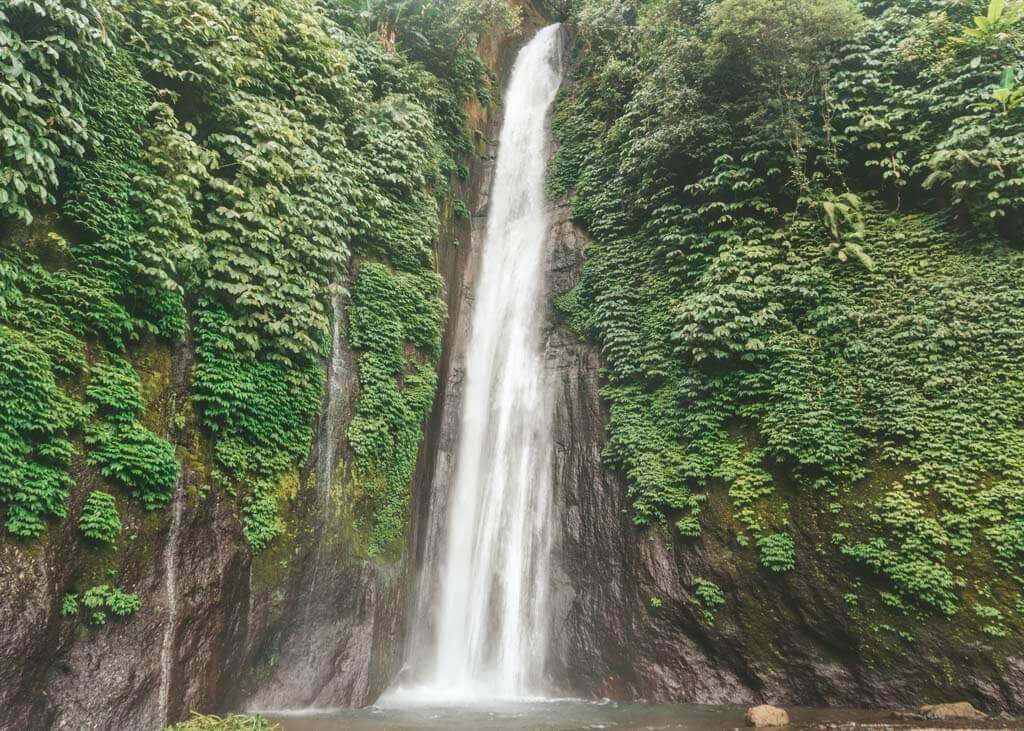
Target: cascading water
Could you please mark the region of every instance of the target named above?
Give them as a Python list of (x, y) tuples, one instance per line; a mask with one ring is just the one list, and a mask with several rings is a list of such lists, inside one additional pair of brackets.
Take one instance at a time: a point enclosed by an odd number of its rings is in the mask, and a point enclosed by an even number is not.
[(541, 29), (517, 56), (504, 99), (505, 110), (468, 341), (465, 346), (466, 382), (461, 404), (454, 478), (443, 468), (435, 476), (434, 491), (449, 490), (442, 515), (431, 515), (420, 594), (422, 612), (433, 618), (414, 627), (408, 671), (414, 686), (390, 691), (389, 699), (413, 696), (423, 700), (468, 700), (521, 697), (543, 693), (543, 677), (547, 651), (547, 598), (549, 593), (552, 515), (552, 402), (541, 342), (544, 313), (544, 287), (548, 222), (544, 180), (547, 158), (547, 117), (562, 78), (562, 34), (558, 24)]
[(174, 634), (177, 622), (177, 585), (178, 545), (185, 497), (183, 478), (179, 475), (178, 479), (175, 483), (172, 499), (172, 519), (164, 551), (164, 571), (166, 602), (167, 603), (160, 657), (161, 672), (160, 676), (159, 699), (160, 716), (163, 724), (171, 723), (169, 708), (171, 682), (174, 665)]
[[(341, 294), (336, 294), (332, 299), (332, 335), (330, 356), (325, 387), (325, 398), (316, 467), (318, 511), (322, 519), (316, 528), (321, 534), (331, 512), (331, 493), (334, 474), (338, 464), (338, 447), (341, 441), (345, 404), (343, 397), (346, 376), (351, 366), (346, 360), (341, 331), (341, 324), (344, 308), (344, 300)], [(318, 539), (314, 552), (312, 577), (309, 586), (311, 595), (316, 590), (322, 559), (322, 542)], [(313, 606), (313, 602), (307, 602), (307, 619)]]

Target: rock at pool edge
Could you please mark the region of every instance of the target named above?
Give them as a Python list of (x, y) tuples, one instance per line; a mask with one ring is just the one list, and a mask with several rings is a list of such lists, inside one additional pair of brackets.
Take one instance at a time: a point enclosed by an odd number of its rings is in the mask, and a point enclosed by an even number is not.
[(745, 719), (746, 726), (758, 728), (787, 726), (789, 723), (789, 718), (787, 712), (783, 709), (770, 705), (764, 704), (749, 708), (746, 712)]

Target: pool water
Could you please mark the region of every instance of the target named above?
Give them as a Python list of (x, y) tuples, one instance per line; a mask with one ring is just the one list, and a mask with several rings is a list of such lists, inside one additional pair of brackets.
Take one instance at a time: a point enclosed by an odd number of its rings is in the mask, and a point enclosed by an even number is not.
[[(262, 715), (281, 724), (285, 731), (340, 731), (344, 730), (377, 731), (396, 729), (507, 731), (579, 731), (601, 729), (632, 731), (725, 731), (744, 727), (745, 708), (738, 707), (623, 704), (606, 701), (591, 702), (572, 699), (546, 699), (472, 705), (438, 705), (423, 703), (356, 709), (285, 711), (264, 711)], [(791, 721), (790, 729), (814, 729), (836, 725), (840, 728), (884, 731), (888, 729), (1024, 729), (1024, 721), (928, 723), (911, 723), (892, 720), (890, 712), (840, 709), (787, 708)]]

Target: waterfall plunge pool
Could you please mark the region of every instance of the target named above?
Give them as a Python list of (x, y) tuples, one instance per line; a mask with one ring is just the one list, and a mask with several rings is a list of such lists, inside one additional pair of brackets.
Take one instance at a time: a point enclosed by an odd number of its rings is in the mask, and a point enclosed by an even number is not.
[[(384, 731), (388, 729), (511, 731), (580, 731), (594, 729), (612, 729), (626, 731), (725, 731), (744, 728), (744, 707), (632, 704), (604, 701), (591, 702), (574, 699), (537, 699), (447, 705), (411, 703), (352, 709), (263, 712), (266, 717), (280, 724), (285, 731)], [(1021, 729), (1019, 722), (928, 722), (912, 723), (892, 720), (890, 712), (881, 710), (790, 708), (791, 729), (833, 729), (837, 731), (907, 729)]]

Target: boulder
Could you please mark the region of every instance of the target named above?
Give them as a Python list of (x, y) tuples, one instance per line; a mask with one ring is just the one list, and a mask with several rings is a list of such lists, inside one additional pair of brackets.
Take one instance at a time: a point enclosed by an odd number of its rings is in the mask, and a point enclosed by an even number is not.
[(987, 718), (986, 714), (978, 710), (970, 702), (957, 702), (951, 703), (921, 706), (919, 713), (928, 720), (959, 719), (964, 719), (981, 720)]
[(787, 726), (789, 723), (789, 718), (787, 712), (783, 709), (770, 705), (764, 704), (749, 708), (746, 712), (745, 721), (747, 726), (759, 728), (766, 727), (776, 727)]

